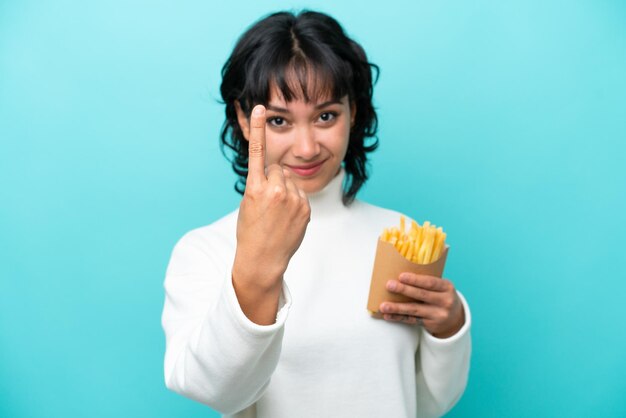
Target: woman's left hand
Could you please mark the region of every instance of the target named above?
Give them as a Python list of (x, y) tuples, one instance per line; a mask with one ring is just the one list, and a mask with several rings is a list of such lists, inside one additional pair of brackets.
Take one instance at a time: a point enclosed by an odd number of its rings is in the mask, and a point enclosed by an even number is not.
[(461, 329), (465, 322), (464, 308), (452, 282), (438, 277), (405, 272), (399, 275), (399, 280), (388, 280), (387, 288), (390, 292), (405, 295), (416, 301), (407, 303), (383, 302), (380, 307), (384, 319), (390, 321), (411, 324), (421, 324), (429, 333), (438, 338), (447, 338), (454, 335)]

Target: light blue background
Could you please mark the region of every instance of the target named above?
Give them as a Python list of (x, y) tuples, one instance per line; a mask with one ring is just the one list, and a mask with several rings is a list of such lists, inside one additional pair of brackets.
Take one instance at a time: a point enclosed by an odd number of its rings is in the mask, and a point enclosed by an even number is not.
[(217, 413), (164, 389), (162, 373), (164, 339), (160, 325), (164, 273), (173, 245), (184, 232), (213, 221), (236, 207), (239, 198), (232, 188), (236, 177), (218, 149), (218, 133), (224, 116), (219, 99), (220, 69), (240, 33), (258, 17), (277, 9), (311, 7), (334, 14), (383, 70), (374, 95), (380, 118), (380, 149), (372, 158), (372, 177), (360, 198), (445, 226), (452, 248), (446, 272), (472, 304), (474, 349), (469, 387), (450, 417), (626, 416), (626, 335), (623, 319), (626, 315), (624, 263), (626, 191), (626, 2), (614, 0), (562, 1), (443, 1), (311, 2), (97, 1), (1, 1), (0, 5), (0, 416), (5, 417), (213, 417)]

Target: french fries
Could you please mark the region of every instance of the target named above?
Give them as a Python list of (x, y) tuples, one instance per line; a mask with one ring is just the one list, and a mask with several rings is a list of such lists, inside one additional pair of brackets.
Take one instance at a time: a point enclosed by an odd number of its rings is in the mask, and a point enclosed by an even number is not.
[(427, 220), (421, 227), (416, 221), (411, 221), (410, 231), (406, 231), (406, 220), (404, 216), (400, 216), (400, 228), (385, 228), (380, 238), (383, 241), (392, 244), (400, 253), (403, 257), (412, 262), (419, 264), (429, 264), (437, 261), (443, 252), (446, 236), (442, 228), (431, 224)]

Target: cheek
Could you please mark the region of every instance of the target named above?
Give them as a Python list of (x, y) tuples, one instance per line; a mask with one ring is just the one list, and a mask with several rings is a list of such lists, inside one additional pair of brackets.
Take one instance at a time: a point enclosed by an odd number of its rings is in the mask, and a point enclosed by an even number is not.
[(350, 130), (349, 124), (341, 122), (331, 128), (320, 131), (317, 137), (319, 142), (336, 156), (342, 159), (346, 152), (348, 147)]
[(340, 155), (342, 160), (346, 153), (348, 148), (350, 133), (350, 125), (347, 123), (343, 123), (337, 127), (336, 138), (336, 143), (337, 151)]
[(284, 148), (285, 141), (283, 139), (282, 141), (274, 134), (266, 130), (266, 150), (265, 163), (266, 167), (271, 164), (278, 163), (280, 162), (281, 157), (284, 152), (283, 148)]

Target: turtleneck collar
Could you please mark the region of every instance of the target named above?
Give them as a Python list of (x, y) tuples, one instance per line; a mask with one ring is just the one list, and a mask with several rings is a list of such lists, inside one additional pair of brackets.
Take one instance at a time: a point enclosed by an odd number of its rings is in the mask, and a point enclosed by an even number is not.
[(324, 216), (340, 211), (347, 210), (342, 201), (343, 191), (343, 183), (345, 176), (345, 172), (342, 167), (339, 172), (321, 191), (314, 193), (308, 195), (311, 208), (311, 216), (312, 220)]

